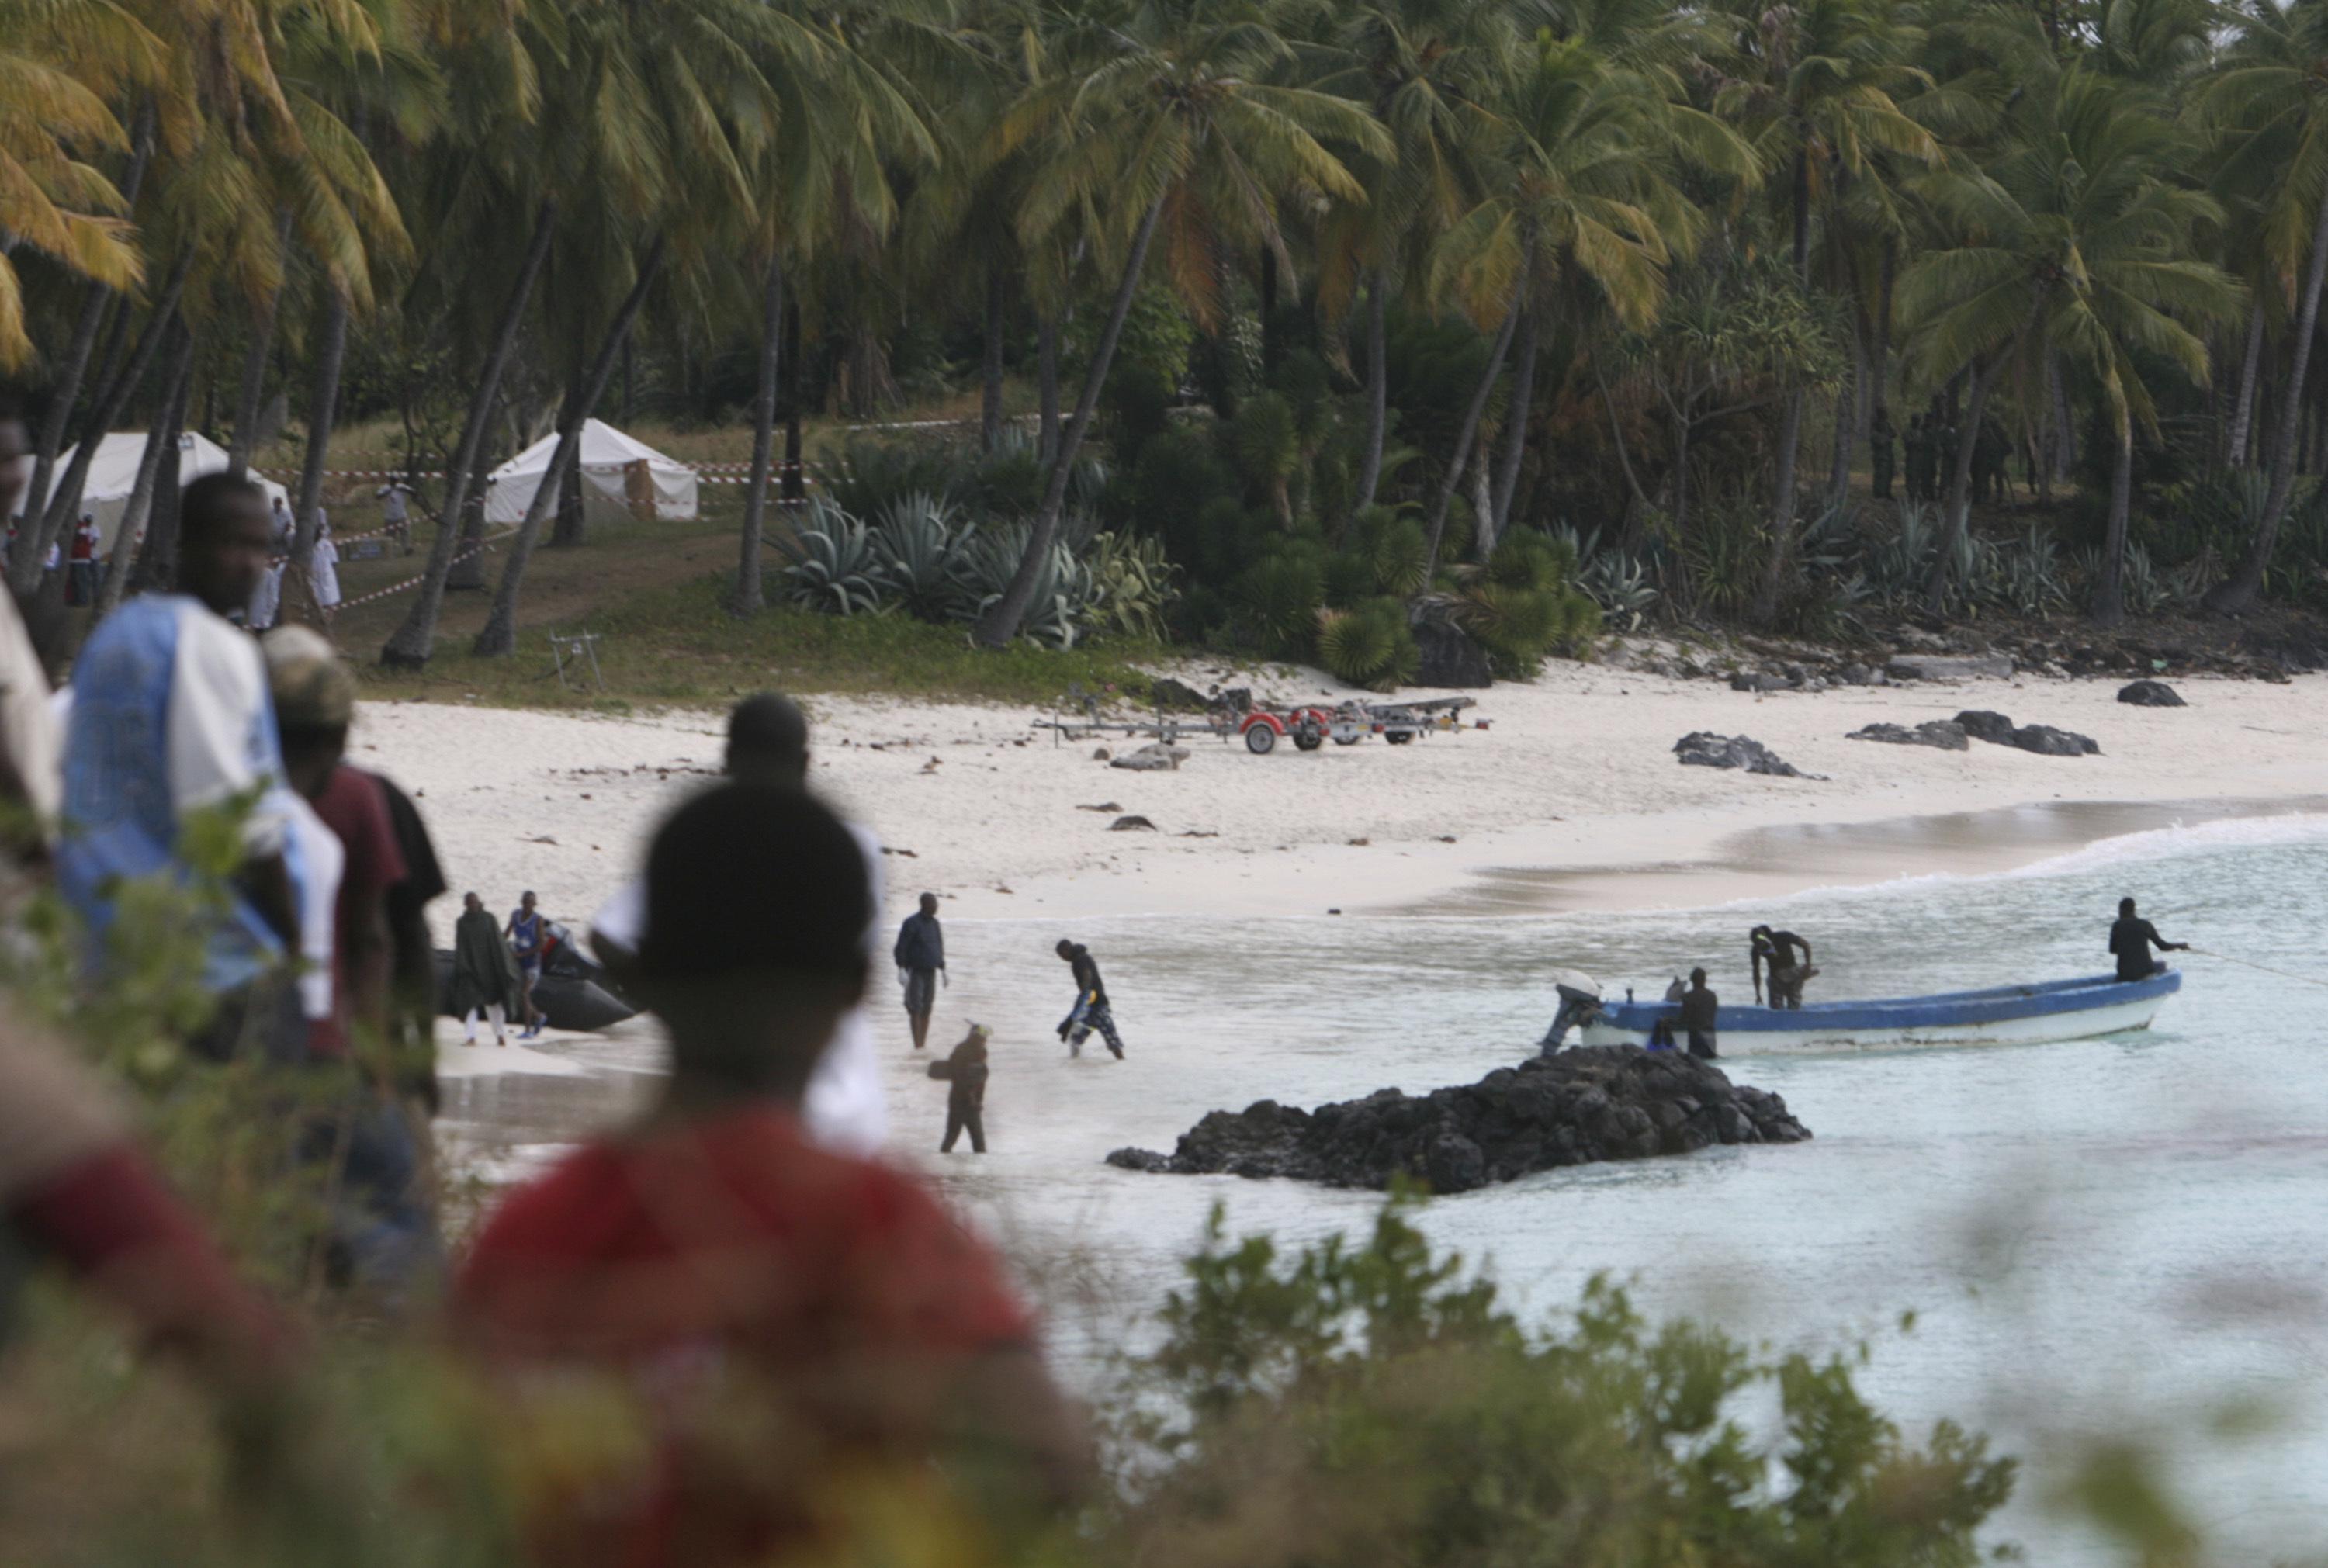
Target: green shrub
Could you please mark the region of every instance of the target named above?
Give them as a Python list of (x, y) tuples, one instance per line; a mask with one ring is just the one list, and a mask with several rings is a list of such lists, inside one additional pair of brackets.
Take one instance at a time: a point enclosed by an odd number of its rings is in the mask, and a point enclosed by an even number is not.
[(1419, 668), (1420, 653), (1406, 606), (1401, 600), (1383, 597), (1366, 600), (1347, 610), (1323, 612), (1318, 618), (1316, 641), (1319, 662), (1338, 679), (1347, 684), (1390, 691), (1412, 680)]
[(1308, 658), (1315, 640), (1319, 612), (1325, 597), (1322, 561), (1314, 550), (1294, 545), (1256, 564), (1240, 577), (1236, 594), (1265, 652), (1280, 658)]
[[(1159, 1405), (1171, 1411), (1136, 1428), (1161, 1469), (1094, 1544), (1098, 1561), (1148, 1561), (1183, 1568), (1473, 1568), (1479, 1564), (1722, 1564), (1728, 1568), (1970, 1568), (1983, 1559), (1978, 1530), (2012, 1492), (2014, 1461), (1989, 1458), (1984, 1440), (1942, 1420), (1919, 1446), (1858, 1394), (1849, 1361), (1758, 1356), (1715, 1329), (1683, 1319), (1652, 1326), (1619, 1290), (1595, 1279), (1564, 1328), (1530, 1328), (1503, 1310), (1493, 1283), (1466, 1276), (1460, 1257), (1438, 1257), (1395, 1203), (1358, 1246), (1336, 1237), (1286, 1259), (1265, 1236), (1227, 1244), (1217, 1209), (1185, 1286), (1165, 1303), (1166, 1344), (1143, 1365)], [(1775, 1399), (1779, 1422), (1747, 1423), (1745, 1406)]]

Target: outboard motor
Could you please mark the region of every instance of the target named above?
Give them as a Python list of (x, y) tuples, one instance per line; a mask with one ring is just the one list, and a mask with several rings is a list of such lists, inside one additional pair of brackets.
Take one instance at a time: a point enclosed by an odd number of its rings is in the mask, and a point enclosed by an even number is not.
[(1596, 980), (1579, 971), (1557, 971), (1554, 976), (1560, 1004), (1553, 1022), (1539, 1047), (1540, 1055), (1549, 1056), (1557, 1053), (1571, 1028), (1581, 1028), (1597, 1019), (1600, 1013), (1600, 989)]

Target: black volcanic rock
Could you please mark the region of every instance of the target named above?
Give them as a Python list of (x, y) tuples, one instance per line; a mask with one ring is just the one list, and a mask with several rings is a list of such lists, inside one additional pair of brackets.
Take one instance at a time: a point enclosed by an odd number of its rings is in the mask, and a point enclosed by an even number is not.
[(1550, 1169), (1594, 1161), (1686, 1153), (1718, 1143), (1793, 1143), (1811, 1137), (1776, 1094), (1733, 1083), (1714, 1065), (1683, 1053), (1624, 1047), (1580, 1048), (1493, 1071), (1475, 1084), (1441, 1088), (1416, 1097), (1394, 1088), (1307, 1112), (1263, 1099), (1238, 1113), (1211, 1112), (1181, 1138), (1170, 1156), (1137, 1149), (1119, 1149), (1106, 1158), (1112, 1166), (1148, 1172), (1293, 1178), (1338, 1187), (1385, 1188), (1401, 1175), (1423, 1179), (1439, 1194), (1460, 1192)]
[(2182, 707), (2187, 704), (2173, 688), (2162, 681), (2145, 679), (2135, 681), (2122, 688), (2117, 695), (2117, 700), (2124, 704), (2150, 707)]

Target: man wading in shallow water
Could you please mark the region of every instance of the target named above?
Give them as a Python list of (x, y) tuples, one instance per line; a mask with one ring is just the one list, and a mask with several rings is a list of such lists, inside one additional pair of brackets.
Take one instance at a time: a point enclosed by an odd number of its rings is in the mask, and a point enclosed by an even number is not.
[(1078, 992), (1075, 1006), (1058, 1028), (1059, 1037), (1069, 1044), (1072, 1054), (1079, 1056), (1081, 1047), (1094, 1030), (1100, 1033), (1116, 1059), (1124, 1059), (1123, 1043), (1114, 1026), (1105, 989), (1097, 966), (1086, 946), (1063, 938), (1055, 948), (1059, 957), (1071, 964)]
[(1750, 935), (1751, 966), (1758, 1004), (1763, 1000), (1762, 971), (1766, 962), (1769, 971), (1769, 1005), (1774, 1009), (1795, 1010), (1802, 1008), (1802, 985), (1818, 972), (1812, 965), (1811, 944), (1791, 932), (1775, 931), (1766, 924), (1754, 927)]

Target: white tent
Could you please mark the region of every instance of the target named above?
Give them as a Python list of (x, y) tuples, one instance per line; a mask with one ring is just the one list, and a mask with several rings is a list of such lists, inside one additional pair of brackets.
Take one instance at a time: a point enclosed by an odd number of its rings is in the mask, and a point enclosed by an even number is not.
[[(103, 437), (92, 461), (82, 492), (81, 510), (94, 516), (101, 535), (100, 554), (109, 554), (123, 521), (148, 438), (145, 432), (112, 432)], [(230, 465), (229, 453), (196, 432), (188, 431), (179, 437), (179, 477), (182, 485), (202, 475), (226, 470)], [(250, 477), (266, 491), (270, 500), (288, 498), (285, 486), (253, 474)], [(61, 482), (77, 449), (68, 447), (57, 459), (55, 482)], [(23, 516), (27, 498), (20, 498), (14, 515)]]
[[(583, 426), (580, 464), (586, 519), (594, 523), (634, 518), (638, 520), (684, 521), (697, 517), (699, 482), (695, 471), (594, 418)], [(548, 473), (559, 443), (555, 433), (530, 446), (490, 474), (484, 502), (484, 517), (493, 523), (519, 523)]]

